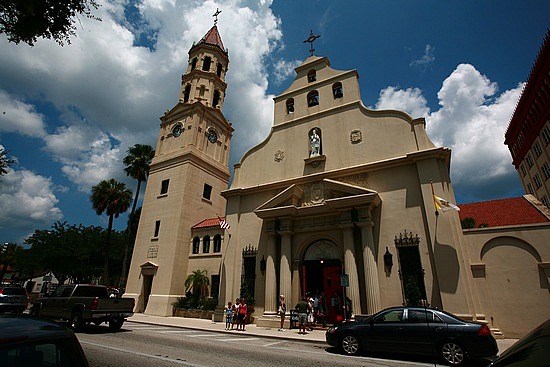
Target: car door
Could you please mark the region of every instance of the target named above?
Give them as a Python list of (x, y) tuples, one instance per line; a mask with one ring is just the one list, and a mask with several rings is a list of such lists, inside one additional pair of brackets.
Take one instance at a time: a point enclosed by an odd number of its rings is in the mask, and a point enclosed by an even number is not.
[(400, 352), (404, 349), (402, 335), (405, 324), (403, 319), (404, 311), (402, 307), (388, 310), (377, 315), (373, 318), (369, 324), (368, 333), (366, 329), (363, 335), (365, 336), (364, 340), (367, 350), (389, 352)]
[(435, 341), (437, 340), (439, 334), (443, 334), (447, 325), (437, 318), (438, 322), (434, 322), (434, 316), (431, 310), (423, 308), (408, 308), (406, 314), (406, 324), (401, 335), (402, 341), (403, 351), (407, 353), (428, 355), (433, 354)]

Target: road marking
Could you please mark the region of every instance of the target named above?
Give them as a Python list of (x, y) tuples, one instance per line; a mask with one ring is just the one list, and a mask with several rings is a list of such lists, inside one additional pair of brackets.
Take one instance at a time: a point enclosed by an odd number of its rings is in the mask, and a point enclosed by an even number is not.
[(196, 332), (193, 330), (164, 330), (160, 331), (156, 331), (156, 332), (164, 334), (173, 333), (189, 333)]
[(274, 342), (263, 345), (265, 347), (271, 347), (276, 345), (285, 343), (287, 341), (276, 341), (278, 342)]

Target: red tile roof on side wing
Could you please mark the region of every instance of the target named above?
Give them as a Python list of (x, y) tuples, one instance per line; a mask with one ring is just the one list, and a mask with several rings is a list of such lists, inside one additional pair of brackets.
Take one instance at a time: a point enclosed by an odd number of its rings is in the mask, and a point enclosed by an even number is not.
[(225, 221), (225, 217), (214, 217), (216, 218), (212, 218), (206, 219), (198, 223), (192, 227), (192, 229), (196, 229), (210, 227), (219, 227), (220, 225), (220, 219)]
[(493, 227), (545, 223), (550, 222), (550, 218), (542, 212), (548, 213), (548, 209), (530, 195), (526, 195), (521, 197), (503, 199), (463, 204), (459, 204), (460, 209), (459, 216), (461, 221), (469, 217), (474, 218), (476, 228), (482, 225)]

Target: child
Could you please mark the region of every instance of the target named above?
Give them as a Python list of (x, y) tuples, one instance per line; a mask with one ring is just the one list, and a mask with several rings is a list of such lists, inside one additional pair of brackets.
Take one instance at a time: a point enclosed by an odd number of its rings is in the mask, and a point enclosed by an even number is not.
[(231, 304), (230, 300), (225, 308), (226, 322), (226, 326), (225, 330), (227, 331), (231, 329), (231, 325), (233, 320), (232, 313), (232, 302)]

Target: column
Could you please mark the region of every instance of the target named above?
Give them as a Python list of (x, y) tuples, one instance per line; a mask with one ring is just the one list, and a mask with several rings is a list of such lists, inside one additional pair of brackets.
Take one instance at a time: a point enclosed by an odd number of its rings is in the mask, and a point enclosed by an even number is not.
[(351, 222), (340, 226), (343, 232), (344, 246), (344, 270), (347, 275), (348, 273), (349, 281), (349, 285), (346, 291), (347, 297), (349, 297), (352, 303), (352, 310), (354, 314), (361, 313), (361, 306), (358, 276), (353, 233), (353, 226)]
[(276, 237), (274, 232), (268, 234), (266, 257), (265, 290), (264, 316), (275, 316), (277, 312), (278, 302), (276, 272), (275, 268), (276, 246)]
[(291, 247), (292, 231), (288, 230), (284, 230), (279, 232), (281, 236), (281, 248), (280, 271), (280, 275), (279, 286), (281, 294), (285, 295), (287, 304), (287, 309), (293, 304), (291, 303), (297, 301), (292, 299), (291, 274)]
[(380, 289), (379, 284), (377, 264), (375, 256), (376, 253), (374, 240), (372, 230), (374, 224), (370, 218), (357, 224), (361, 227), (361, 233), (363, 253), (365, 283), (366, 287), (367, 309), (367, 314), (372, 314), (382, 309), (381, 308)]

